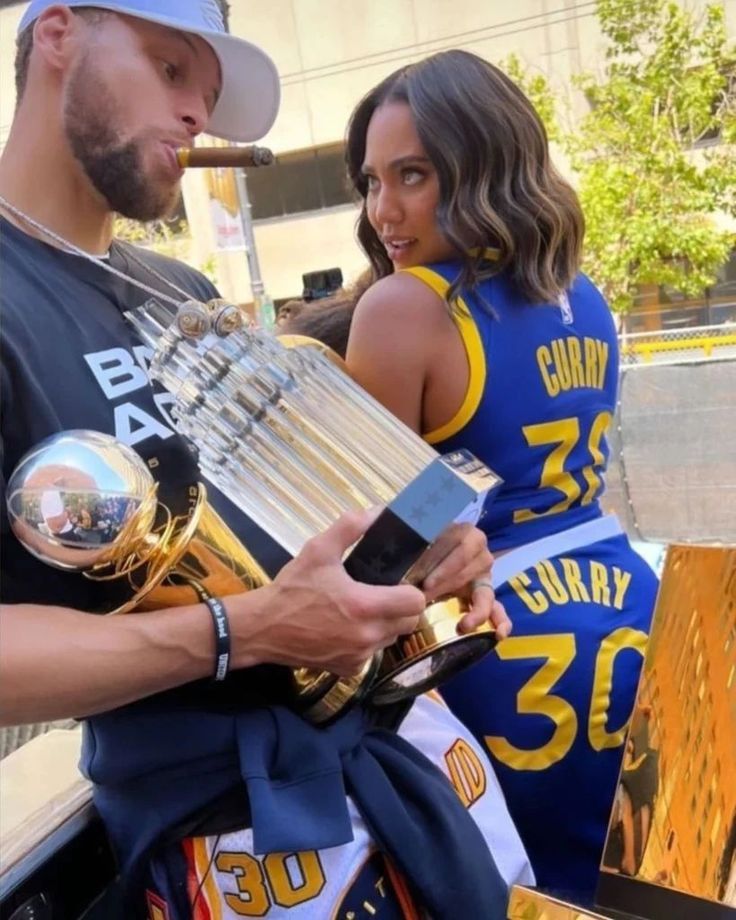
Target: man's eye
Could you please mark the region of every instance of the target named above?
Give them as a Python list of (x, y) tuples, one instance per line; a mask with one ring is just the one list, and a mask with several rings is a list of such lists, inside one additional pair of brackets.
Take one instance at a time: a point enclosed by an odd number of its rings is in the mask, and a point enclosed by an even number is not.
[(164, 60), (162, 63), (164, 73), (167, 79), (171, 82), (175, 82), (180, 73), (180, 71), (178, 67), (170, 62)]

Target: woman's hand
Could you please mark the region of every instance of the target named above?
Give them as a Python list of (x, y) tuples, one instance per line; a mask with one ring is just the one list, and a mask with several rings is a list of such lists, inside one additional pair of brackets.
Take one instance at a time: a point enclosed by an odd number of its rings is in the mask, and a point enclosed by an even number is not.
[(496, 600), (494, 590), (491, 585), (490, 576), (486, 579), (480, 579), (471, 584), (471, 606), (469, 612), (465, 614), (458, 624), (458, 632), (463, 633), (471, 632), (489, 620), (494, 628), (498, 639), (506, 638), (511, 632), (512, 624), (502, 603)]
[(432, 556), (441, 558), (424, 579), (421, 586), (428, 603), (446, 596), (460, 596), (469, 600), (470, 608), (458, 625), (458, 630), (462, 633), (470, 632), (490, 620), (500, 639), (508, 636), (511, 630), (511, 623), (502, 604), (496, 600), (491, 581), (493, 557), (487, 547), (487, 538), (483, 532), (469, 524), (457, 524), (451, 526), (436, 542), (430, 551)]

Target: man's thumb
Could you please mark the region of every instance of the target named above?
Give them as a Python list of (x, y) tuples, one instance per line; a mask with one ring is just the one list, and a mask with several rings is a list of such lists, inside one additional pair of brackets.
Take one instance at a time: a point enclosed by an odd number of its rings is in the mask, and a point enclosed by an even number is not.
[(342, 558), (347, 550), (361, 538), (379, 516), (383, 509), (378, 507), (357, 511), (351, 511), (342, 515), (321, 535), (317, 539), (323, 552)]

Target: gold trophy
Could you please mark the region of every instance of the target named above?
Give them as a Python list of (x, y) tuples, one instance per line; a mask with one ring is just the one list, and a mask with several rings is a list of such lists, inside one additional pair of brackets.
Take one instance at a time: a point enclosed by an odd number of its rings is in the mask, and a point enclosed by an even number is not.
[(596, 894), (596, 903), (603, 908), (648, 918), (685, 917), (695, 920), (736, 920), (736, 546), (699, 546), (674, 544), (668, 550), (651, 634), (630, 726)]
[(508, 920), (580, 920), (605, 916), (640, 918), (644, 920), (736, 920), (736, 546), (672, 544), (668, 549), (650, 637), (629, 730), (599, 875), (594, 909), (579, 907), (523, 887), (512, 888)]
[[(374, 584), (419, 583), (452, 545), (452, 527), (499, 485), (499, 478), (465, 451), (442, 457), (362, 390), (316, 345), (288, 348), (267, 334), (242, 329), (232, 305), (185, 303), (177, 316), (154, 300), (128, 315), (142, 341), (155, 350), (150, 372), (175, 398), (176, 427), (199, 449), (199, 466), (206, 478), (293, 556), (307, 540), (324, 530), (345, 511), (382, 506), (382, 513), (344, 560), (347, 571), (358, 580)], [(58, 567), (82, 570), (89, 578), (108, 580), (112, 597), (125, 596), (109, 613), (194, 603), (203, 596), (226, 596), (264, 584), (269, 579), (259, 562), (239, 541), (209, 505), (204, 483), (192, 488), (188, 515), (171, 516), (158, 502), (153, 479), (139, 455), (108, 436), (90, 432), (66, 432), (41, 444), (20, 462), (8, 487), (8, 507), (14, 532), (32, 553)], [(487, 653), (495, 643), (494, 631), (487, 625), (469, 635), (458, 635), (456, 626), (467, 607), (455, 597), (429, 605), (417, 630), (368, 662), (357, 676), (345, 679), (307, 668), (294, 670), (296, 705), (307, 719), (324, 723), (367, 694), (377, 703), (392, 703), (433, 688)], [(83, 512), (97, 523), (93, 529), (79, 523)]]

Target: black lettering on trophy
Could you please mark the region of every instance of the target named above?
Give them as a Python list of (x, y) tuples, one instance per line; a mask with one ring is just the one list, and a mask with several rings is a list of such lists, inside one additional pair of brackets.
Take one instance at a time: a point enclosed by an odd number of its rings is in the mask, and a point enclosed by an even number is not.
[(188, 504), (188, 510), (187, 517), (191, 519), (198, 507), (199, 491), (199, 486), (195, 484), (188, 486), (187, 496)]

